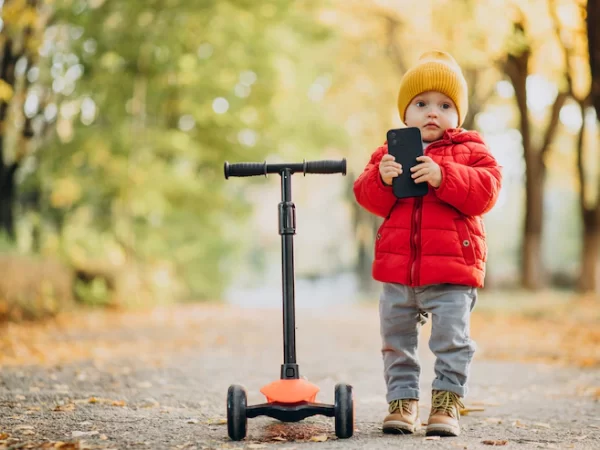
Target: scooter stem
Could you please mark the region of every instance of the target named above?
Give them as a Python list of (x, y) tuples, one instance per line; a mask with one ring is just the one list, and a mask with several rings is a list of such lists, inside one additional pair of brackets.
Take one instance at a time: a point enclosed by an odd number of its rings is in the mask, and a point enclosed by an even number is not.
[(284, 361), (281, 367), (281, 379), (299, 379), (299, 369), (296, 363), (295, 320), (294, 260), (293, 245), (293, 236), (296, 231), (296, 223), (295, 206), (291, 199), (291, 180), (292, 172), (288, 167), (280, 171), (281, 179), (281, 203), (279, 203), (279, 232), (281, 236), (282, 254), (282, 284), (283, 318), (283, 339)]

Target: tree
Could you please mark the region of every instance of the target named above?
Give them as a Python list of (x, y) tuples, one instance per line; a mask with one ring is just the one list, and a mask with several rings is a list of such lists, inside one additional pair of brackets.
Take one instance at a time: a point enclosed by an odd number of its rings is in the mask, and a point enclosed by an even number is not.
[(27, 75), (28, 71), (36, 64), (38, 57), (38, 46), (49, 18), (48, 9), (41, 0), (6, 0), (0, 7), (2, 14), (3, 26), (0, 32), (0, 44), (1, 48), (0, 59), (0, 233), (6, 233), (11, 240), (15, 238), (16, 173), (31, 149), (31, 139), (34, 135), (32, 119), (23, 116), (23, 108), (31, 82)]
[[(525, 288), (535, 290), (540, 288), (545, 283), (542, 256), (542, 241), (544, 210), (544, 185), (546, 177), (546, 159), (558, 129), (560, 112), (570, 94), (569, 89), (564, 87), (558, 94), (551, 106), (548, 120), (544, 128), (541, 132), (542, 138), (538, 146), (534, 142), (535, 129), (529, 115), (527, 85), (527, 80), (530, 73), (530, 62), (533, 50), (524, 15), (520, 14), (514, 19), (510, 48), (504, 63), (504, 69), (514, 89), (519, 118), (519, 129), (521, 134), (525, 164), (525, 181), (526, 195), (525, 216), (523, 228), (521, 261), (522, 271), (522, 284)], [(567, 72), (564, 77), (569, 78)]]
[(584, 162), (584, 140), (586, 133), (586, 110), (590, 105), (596, 110), (596, 116), (600, 122), (600, 32), (597, 27), (600, 22), (600, 2), (596, 0), (588, 0), (585, 14), (586, 18), (587, 39), (590, 73), (591, 71), (591, 89), (588, 97), (577, 100), (581, 113), (582, 123), (577, 142), (577, 165), (580, 185), (579, 194), (579, 201), (583, 227), (583, 235), (580, 278), (578, 287), (581, 292), (597, 292), (598, 260), (598, 253), (600, 249), (600, 176), (597, 177), (596, 186), (596, 196), (595, 201), (591, 200), (592, 195)]
[[(278, 148), (283, 137), (305, 155), (315, 152), (331, 132), (316, 105), (304, 95), (322, 67), (305, 64), (312, 48), (328, 38), (327, 30), (314, 20), (314, 1), (297, 6), (288, 0), (258, 2), (212, 0), (201, 2), (151, 0), (143, 2), (56, 0), (48, 4), (10, 0), (3, 3), (3, 21), (22, 24), (25, 8), (37, 8), (35, 60), (31, 53), (19, 74), (28, 83), (13, 81), (14, 65), (24, 53), (21, 46), (27, 27), (3, 29), (18, 37), (20, 55), (3, 53), (2, 78), (11, 89), (18, 84), (20, 94), (12, 96), (14, 114), (25, 115), (22, 126), (39, 130), (25, 156), (13, 150), (11, 160), (4, 155), (1, 177), (13, 200), (2, 204), (11, 206), (13, 224), (15, 200), (21, 212), (28, 208), (33, 218), (20, 216), (20, 221), (38, 221), (42, 242), (53, 251), (63, 253), (75, 266), (92, 259), (124, 261), (185, 281), (195, 298), (217, 298), (236, 264), (225, 264), (240, 245), (235, 233), (248, 209), (243, 189), (224, 182), (222, 170), (223, 160), (262, 160)], [(52, 14), (52, 23), (40, 25), (41, 10)], [(237, 218), (224, 225), (224, 216)]]

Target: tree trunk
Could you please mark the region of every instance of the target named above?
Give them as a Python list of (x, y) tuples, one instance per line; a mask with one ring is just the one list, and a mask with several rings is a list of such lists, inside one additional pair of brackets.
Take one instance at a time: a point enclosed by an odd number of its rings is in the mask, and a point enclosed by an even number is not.
[(522, 286), (527, 289), (536, 290), (542, 287), (544, 283), (544, 268), (542, 264), (542, 244), (545, 168), (542, 161), (536, 161), (535, 155), (531, 155), (530, 151), (531, 160), (526, 163), (526, 209), (525, 213), (522, 254)]
[[(560, 112), (571, 92), (571, 80), (568, 60), (565, 61), (565, 75), (569, 85), (567, 90), (559, 93), (552, 106), (550, 116), (543, 133), (543, 140), (539, 146), (534, 146), (532, 138), (532, 127), (528, 112), (526, 83), (529, 73), (528, 68), (531, 52), (529, 45), (525, 46), (517, 51), (508, 55), (505, 65), (505, 71), (510, 79), (514, 89), (519, 113), (519, 122), (522, 139), (526, 169), (526, 205), (523, 235), (521, 262), (522, 273), (521, 283), (524, 288), (534, 290), (541, 288), (545, 283), (545, 270), (543, 266), (542, 251), (542, 245), (544, 210), (544, 189), (546, 174), (545, 159), (558, 129)], [(513, 27), (514, 34), (526, 42), (528, 41), (523, 18), (514, 22)]]
[(600, 21), (600, 0), (588, 0), (587, 5), (587, 31), (588, 41), (589, 59), (592, 78), (590, 96), (599, 121), (600, 119), (600, 31), (599, 27)]
[(597, 287), (597, 281), (598, 251), (600, 244), (600, 224), (595, 210), (587, 210), (583, 215), (583, 223), (584, 229), (583, 244), (581, 258), (581, 269), (578, 290), (583, 293), (595, 292)]
[(0, 233), (4, 232), (8, 236), (10, 240), (14, 240), (16, 236), (15, 231), (15, 219), (14, 215), (15, 195), (15, 184), (14, 180), (16, 171), (16, 165), (6, 166), (0, 160)]
[[(600, 0), (587, 0), (587, 30), (589, 57), (591, 76), (591, 88), (589, 98), (580, 102), (581, 114), (583, 121), (579, 136), (577, 152), (578, 156), (577, 160), (580, 184), (580, 207), (584, 231), (583, 236), (580, 279), (578, 288), (583, 293), (596, 292), (598, 285), (597, 281), (598, 267), (598, 252), (600, 248), (600, 196), (596, 200), (596, 204), (592, 207), (587, 206), (586, 202), (588, 186), (584, 169), (583, 154), (583, 145), (585, 130), (585, 108), (589, 105), (588, 100), (593, 106), (600, 121), (600, 33), (598, 29), (598, 23), (600, 23)], [(600, 195), (600, 176), (597, 181), (597, 194)]]

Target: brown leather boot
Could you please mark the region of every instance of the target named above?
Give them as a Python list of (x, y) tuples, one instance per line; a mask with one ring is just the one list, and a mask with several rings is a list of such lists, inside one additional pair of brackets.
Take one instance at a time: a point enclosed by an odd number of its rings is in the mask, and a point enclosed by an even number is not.
[(384, 433), (397, 434), (411, 434), (417, 431), (420, 427), (420, 423), (418, 405), (418, 400), (414, 399), (401, 399), (390, 402), (389, 407), (389, 413), (384, 420), (382, 429)]
[(459, 396), (455, 393), (447, 391), (436, 391), (434, 390), (432, 394), (432, 407), (426, 430), (426, 436), (459, 436), (461, 431), (459, 422), (460, 414), (460, 409), (464, 408)]

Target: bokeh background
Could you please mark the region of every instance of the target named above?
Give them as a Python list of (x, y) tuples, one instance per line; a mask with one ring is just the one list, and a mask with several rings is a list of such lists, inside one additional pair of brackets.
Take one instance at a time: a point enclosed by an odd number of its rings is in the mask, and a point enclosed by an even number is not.
[(292, 182), (297, 214), (295, 249), (298, 307), (377, 301), (378, 289), (370, 274), (374, 234), (380, 220), (356, 206), (351, 185), (389, 129), (402, 126), (395, 105), (400, 78), (422, 52), (434, 48), (450, 52), (460, 62), (469, 84), (470, 110), (464, 127), (481, 131), (503, 169), (504, 181), (499, 203), (485, 218), (490, 253), (485, 292), (502, 302), (534, 297), (549, 307), (563, 300), (597, 298), (600, 233), (600, 127), (600, 3), (596, 0), (424, 0), (418, 1), (294, 0), (0, 0), (0, 320), (38, 319), (78, 307), (138, 308), (189, 302), (224, 302), (241, 307), (281, 305), (281, 263), (277, 218), (280, 176), (224, 179), (223, 162), (275, 162), (347, 158), (348, 175), (294, 175)]

